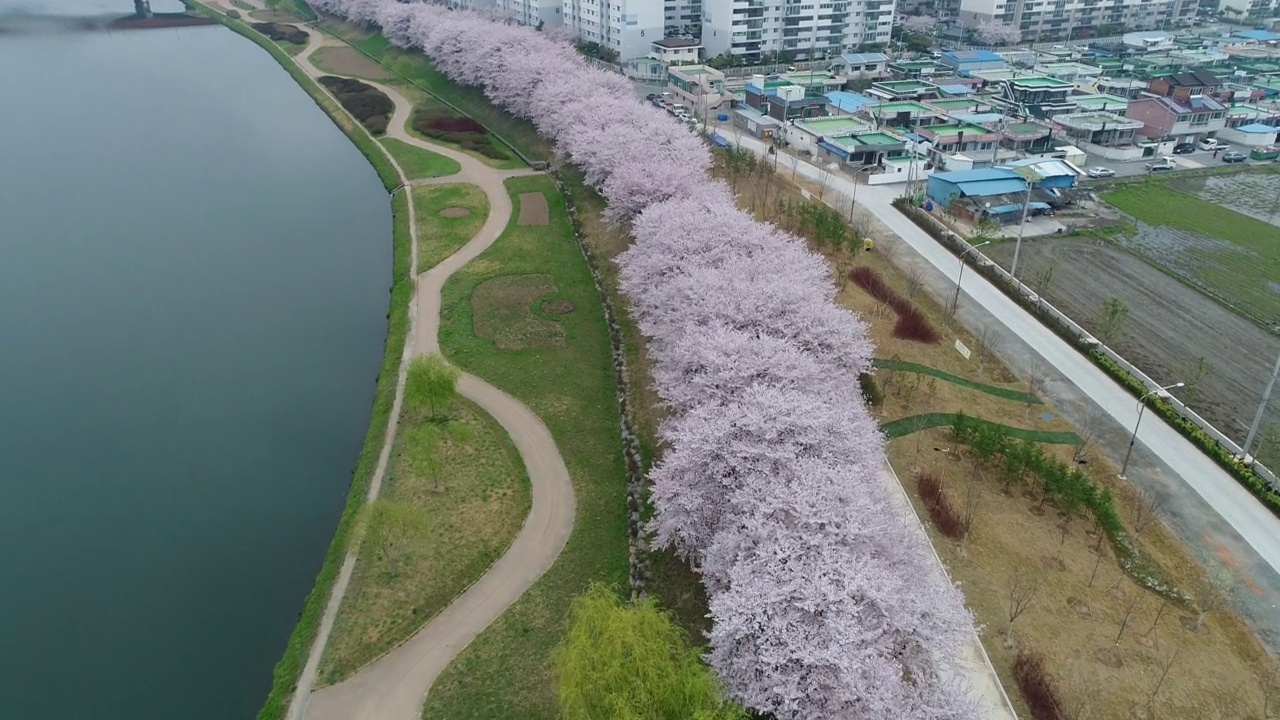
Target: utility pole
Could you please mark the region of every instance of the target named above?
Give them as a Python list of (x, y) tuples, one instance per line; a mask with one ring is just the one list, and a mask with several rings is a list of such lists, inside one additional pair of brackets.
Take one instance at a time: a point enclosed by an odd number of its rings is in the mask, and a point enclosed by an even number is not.
[(1278, 357), (1262, 396), (1260, 404), (1242, 449), (1242, 454), (1247, 460), (1249, 451), (1260, 427), (1278, 376), (1280, 376), (1280, 355)]
[[(1020, 227), (1010, 271), (1010, 275), (1017, 281), (1016, 273), (1021, 246), (1024, 236), (1031, 194), (1033, 186), (1033, 182), (1027, 179), (1027, 189), (1021, 216)], [(1018, 284), (1020, 289), (1021, 284), (1019, 280)]]

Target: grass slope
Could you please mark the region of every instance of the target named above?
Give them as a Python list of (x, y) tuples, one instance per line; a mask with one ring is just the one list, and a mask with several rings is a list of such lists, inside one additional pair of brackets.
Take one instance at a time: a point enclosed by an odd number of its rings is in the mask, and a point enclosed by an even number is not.
[(409, 180), (433, 178), (454, 175), (461, 171), (461, 165), (455, 160), (392, 138), (383, 138), (381, 142), (387, 150), (395, 159)]
[(872, 365), (877, 368), (892, 370), (899, 370), (932, 376), (950, 383), (998, 397), (1015, 401), (1034, 404), (1043, 404), (1039, 398), (1029, 393), (1008, 388), (1003, 388), (982, 383), (917, 363), (892, 359), (872, 358)]
[(326, 684), (338, 682), (408, 638), (490, 568), (518, 533), (530, 506), (530, 486), (519, 453), (500, 425), (472, 403), (458, 397), (444, 413), (449, 421), (441, 424), (422, 407), (405, 407), (383, 492), (362, 518), (367, 528), (350, 584), (337, 618), (317, 676)]
[[(441, 346), (449, 360), (522, 400), (546, 423), (556, 441), (574, 484), (577, 512), (573, 533), (564, 551), (551, 570), (459, 656), (440, 678), (428, 696), (423, 717), (456, 720), (483, 718), (551, 719), (558, 716), (549, 654), (564, 632), (568, 605), (593, 580), (624, 584), (627, 570), (625, 484), (618, 416), (606, 323), (591, 275), (572, 235), (563, 199), (549, 178), (531, 177), (506, 182), (515, 203), (522, 192), (544, 192), (550, 207), (549, 226), (516, 226), (513, 221), (495, 245), (449, 280), (443, 291)], [(553, 298), (568, 300), (576, 308), (571, 314), (545, 317), (563, 325), (565, 341), (562, 347), (501, 351), (473, 333), (471, 293), (477, 285), (493, 276), (541, 274), (553, 276), (557, 291)]]
[[(1273, 225), (1177, 190), (1164, 183), (1145, 183), (1132, 185), (1103, 194), (1104, 200), (1148, 225), (1165, 227), (1223, 241), (1233, 247), (1217, 248), (1194, 244), (1182, 250), (1192, 257), (1191, 272), (1203, 287), (1252, 318), (1265, 320), (1280, 316), (1280, 295), (1275, 284), (1280, 275), (1280, 231)], [(1161, 258), (1151, 258), (1159, 265)]]
[[(487, 197), (478, 186), (467, 184), (446, 184), (442, 185), (422, 186), (413, 188), (415, 207), (418, 219), (418, 232), (419, 272), (426, 271), (451, 255), (468, 242), (484, 224), (489, 212)], [(442, 210), (459, 207), (470, 210), (470, 215), (455, 218), (440, 216)]]

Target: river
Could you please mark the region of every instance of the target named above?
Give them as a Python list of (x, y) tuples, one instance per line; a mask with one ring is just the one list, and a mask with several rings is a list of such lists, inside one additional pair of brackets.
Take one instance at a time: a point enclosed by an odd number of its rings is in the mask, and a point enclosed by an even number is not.
[[(19, 720), (235, 720), (256, 714), (338, 519), (367, 424), (383, 345), (391, 270), (390, 215), (386, 194), (366, 160), (279, 66), (256, 45), (220, 27), (102, 33), (0, 36), (0, 578), (0, 718)], [(127, 0), (0, 0), (0, 10), (92, 15), (133, 10)], [(156, 0), (154, 11), (178, 11), (176, 2)]]

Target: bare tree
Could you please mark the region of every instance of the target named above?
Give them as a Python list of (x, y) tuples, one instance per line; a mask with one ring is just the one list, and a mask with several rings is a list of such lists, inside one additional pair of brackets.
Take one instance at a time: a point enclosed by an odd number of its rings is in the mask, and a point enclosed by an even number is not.
[(1035, 287), (1038, 295), (1042, 297), (1048, 292), (1052, 284), (1057, 265), (1057, 259), (1048, 262), (1036, 272), (1032, 279), (1032, 283)]
[(1162, 516), (1167, 506), (1167, 497), (1158, 494), (1149, 488), (1143, 487), (1137, 489), (1131, 509), (1131, 520), (1133, 524), (1135, 539), (1139, 537), (1152, 522)]
[(1158, 638), (1156, 634), (1160, 623), (1169, 606), (1168, 600), (1162, 597), (1162, 601), (1159, 607), (1150, 627), (1143, 637), (1153, 645), (1158, 648)]
[[(968, 484), (962, 511), (962, 521), (964, 529), (964, 537), (967, 541), (980, 507), (983, 494), (977, 477)], [(975, 465), (975, 474), (980, 477), (981, 470)]]
[(978, 372), (980, 377), (984, 375), (985, 365), (997, 352), (999, 335), (994, 323), (988, 323), (983, 325), (981, 329), (974, 337), (978, 362)]
[(917, 263), (912, 263), (906, 270), (905, 274), (907, 294), (909, 299), (914, 299), (922, 287), (923, 283), (923, 270)]
[(1096, 706), (1097, 696), (1096, 689), (1081, 680), (1074, 680), (1068, 686), (1067, 691), (1061, 696), (1059, 710), (1063, 720), (1092, 720), (1096, 715)]
[(1106, 425), (1106, 419), (1099, 412), (1091, 410), (1077, 428), (1080, 441), (1076, 446), (1073, 455), (1073, 462), (1080, 463), (1086, 456), (1087, 451), (1090, 446), (1102, 432)]
[(1185, 378), (1184, 386), (1179, 393), (1184, 404), (1189, 406), (1198, 393), (1202, 381), (1213, 368), (1213, 363), (1204, 356), (1201, 356), (1194, 361), (1186, 365), (1178, 375)]
[(819, 200), (823, 199), (826, 191), (830, 186), (834, 178), (838, 171), (839, 167), (836, 163), (832, 162), (825, 165), (821, 166), (818, 179), (818, 196)]
[(1233, 578), (1225, 568), (1218, 566), (1207, 570), (1206, 574), (1199, 584), (1196, 594), (1196, 602), (1198, 611), (1192, 630), (1198, 633), (1203, 631), (1204, 620), (1208, 614), (1215, 612), (1223, 607), (1230, 597), (1234, 584)]
[(1175, 648), (1162, 665), (1161, 671), (1148, 699), (1146, 708), (1150, 711), (1153, 707), (1158, 694), (1178, 656), (1179, 649)]
[(1043, 365), (1038, 360), (1033, 362), (1031, 367), (1027, 374), (1027, 379), (1028, 391), (1024, 416), (1024, 421), (1029, 419), (1031, 409), (1036, 403), (1039, 396), (1043, 394), (1047, 386), (1048, 374)]
[(1100, 544), (1093, 549), (1095, 560), (1087, 586), (1091, 588), (1098, 574), (1102, 561), (1105, 556), (1105, 550)]
[(1272, 664), (1268, 674), (1264, 677), (1262, 689), (1263, 698), (1262, 703), (1262, 720), (1267, 720), (1272, 717), (1276, 717), (1277, 705), (1280, 705), (1280, 668)]
[(1008, 623), (1005, 640), (1006, 647), (1012, 647), (1014, 643), (1013, 638), (1013, 626), (1017, 619), (1029, 608), (1039, 591), (1041, 586), (1040, 578), (1024, 566), (1018, 565), (1013, 568), (1007, 588), (1007, 597), (1008, 601), (1007, 610)]
[(1141, 595), (1137, 592), (1129, 592), (1120, 622), (1118, 632), (1113, 644), (1118, 645), (1123, 633), (1130, 623), (1141, 601)]

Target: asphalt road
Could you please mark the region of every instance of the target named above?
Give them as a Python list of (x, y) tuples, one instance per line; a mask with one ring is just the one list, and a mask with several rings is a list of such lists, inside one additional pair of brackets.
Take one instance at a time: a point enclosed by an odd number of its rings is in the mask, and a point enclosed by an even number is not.
[[(1156, 415), (1149, 412), (1142, 422), (1128, 475), (1131, 482), (1165, 495), (1170, 500), (1167, 521), (1202, 563), (1220, 563), (1233, 571), (1241, 585), (1250, 591), (1235, 593), (1236, 606), (1273, 652), (1280, 652), (1280, 521), (1212, 460)], [(989, 326), (997, 329), (1003, 359), (1020, 375), (1037, 365), (1049, 373), (1048, 394), (1061, 414), (1079, 426), (1095, 413), (1104, 418), (1108, 427), (1099, 443), (1100, 450), (1119, 463), (1138, 418), (1137, 400), (1074, 348), (1044, 326), (980, 274), (964, 273), (958, 318), (975, 332)], [(860, 186), (857, 197), (858, 207), (874, 215), (901, 239), (910, 256), (903, 261), (918, 264), (924, 272), (926, 288), (934, 297), (950, 299), (958, 268), (957, 258), (890, 205), (903, 186)], [(844, 175), (829, 180), (827, 198), (843, 206), (852, 193), (852, 181)], [(800, 160), (797, 172), (817, 183), (821, 170)], [(752, 137), (737, 139), (744, 148), (763, 154), (766, 146)], [(784, 153), (778, 159), (778, 165), (790, 169), (797, 159)]]

